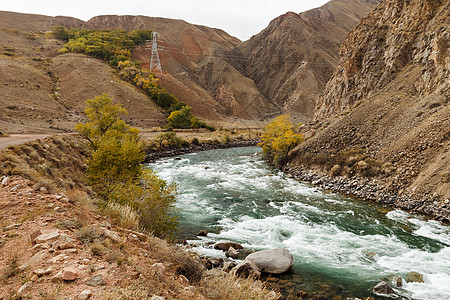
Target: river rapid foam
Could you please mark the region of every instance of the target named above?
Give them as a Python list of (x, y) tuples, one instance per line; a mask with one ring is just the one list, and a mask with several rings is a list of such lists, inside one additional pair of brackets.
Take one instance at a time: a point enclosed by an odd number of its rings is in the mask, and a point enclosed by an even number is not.
[[(450, 299), (450, 227), (435, 221), (428, 221), (420, 217), (397, 210), (386, 211), (382, 206), (327, 192), (307, 183), (297, 182), (264, 162), (257, 147), (248, 147), (208, 151), (159, 160), (149, 166), (164, 179), (176, 183), (179, 189), (178, 203), (182, 236), (198, 246), (196, 250), (204, 255), (223, 256), (223, 252), (212, 249), (211, 244), (222, 241), (231, 241), (239, 243), (248, 249), (259, 250), (281, 247), (289, 250), (294, 256), (295, 263), (292, 278), (299, 278), (295, 288), (304, 290), (317, 288), (316, 281), (340, 287), (344, 296), (365, 297), (371, 295), (371, 288), (382, 280), (388, 281), (391, 276), (399, 276), (406, 279), (409, 272), (417, 272), (423, 275), (423, 283), (406, 283), (402, 288), (394, 288), (401, 299)], [(205, 228), (209, 233), (207, 237), (195, 237), (196, 233)]]

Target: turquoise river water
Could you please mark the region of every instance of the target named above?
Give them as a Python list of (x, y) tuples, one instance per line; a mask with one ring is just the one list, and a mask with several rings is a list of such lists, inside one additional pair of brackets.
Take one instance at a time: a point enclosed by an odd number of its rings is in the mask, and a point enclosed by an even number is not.
[[(371, 297), (371, 288), (382, 280), (388, 281), (393, 274), (404, 278), (412, 271), (422, 273), (424, 283), (405, 283), (403, 287), (395, 289), (399, 299), (450, 299), (450, 227), (443, 224), (398, 210), (390, 210), (376, 204), (354, 199), (322, 190), (309, 184), (295, 181), (263, 161), (258, 147), (249, 147), (207, 151), (159, 160), (149, 166), (163, 178), (178, 185), (179, 194), (177, 205), (180, 211), (181, 236), (197, 246), (193, 249), (206, 256), (224, 257), (223, 252), (211, 248), (213, 243), (223, 241), (231, 241), (239, 243), (249, 250), (260, 250), (274, 248), (287, 248), (294, 256), (295, 263), (291, 273), (281, 276), (294, 293), (301, 290), (311, 293), (318, 290), (332, 290), (345, 297)], [(195, 237), (202, 228), (209, 232), (207, 237)]]

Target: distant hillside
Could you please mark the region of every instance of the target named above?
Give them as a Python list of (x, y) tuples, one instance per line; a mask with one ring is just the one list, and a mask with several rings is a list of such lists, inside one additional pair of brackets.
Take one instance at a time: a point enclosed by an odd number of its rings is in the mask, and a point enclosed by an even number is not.
[[(258, 120), (263, 121), (278, 114), (289, 112), (302, 121), (309, 121), (312, 117), (316, 100), (323, 90), (339, 60), (339, 45), (357, 24), (361, 18), (365, 16), (375, 7), (379, 0), (368, 1), (362, 0), (333, 0), (322, 7), (298, 14), (288, 13), (272, 21), (265, 30), (243, 43), (221, 30), (190, 24), (184, 21), (140, 16), (97, 16), (86, 23), (86, 28), (98, 28), (151, 29), (160, 33), (160, 55), (165, 73), (161, 78), (162, 84), (183, 101), (193, 107), (193, 111), (204, 118), (219, 120), (235, 117), (244, 120)], [(148, 64), (150, 52), (143, 48), (135, 51), (134, 56)]]
[(339, 47), (349, 32), (381, 1), (347, 0), (332, 0), (324, 6), (298, 14), (291, 12), (285, 14), (273, 20), (266, 29), (234, 49), (231, 54), (237, 59), (231, 59), (231, 63), (246, 76), (253, 80), (263, 95), (284, 109), (292, 113), (297, 113), (302, 121), (307, 121), (312, 118), (316, 100), (323, 91), (339, 60)]
[(63, 42), (53, 38), (45, 32), (57, 25), (69, 27), (79, 27), (85, 23), (80, 20), (64, 17), (52, 17), (4, 12), (0, 12), (0, 75), (0, 130), (10, 133), (26, 132), (31, 133), (66, 131), (72, 131), (75, 124), (84, 119), (84, 101), (105, 92), (124, 105), (130, 113), (126, 120), (136, 126), (145, 127), (157, 126), (165, 124), (165, 116), (157, 105), (132, 85), (121, 80), (112, 68), (96, 59), (81, 55), (70, 54), (58, 55), (57, 51), (63, 46)]
[[(390, 192), (399, 195), (411, 195), (421, 200), (414, 204), (398, 203), (407, 208), (412, 208), (431, 213), (435, 207), (446, 207), (445, 201), (450, 198), (450, 82), (449, 23), (450, 1), (428, 0), (386, 0), (351, 33), (341, 47), (341, 60), (323, 95), (316, 106), (315, 121), (306, 129), (309, 139), (294, 152), (293, 164), (322, 167), (329, 170), (333, 167), (334, 173), (345, 172), (345, 165), (332, 167), (329, 162), (336, 161), (341, 151), (361, 148), (371, 159), (365, 160), (380, 170), (380, 178)], [(318, 157), (326, 157), (328, 166), (323, 165), (324, 160)], [(364, 162), (360, 167), (369, 167)]]
[[(178, 20), (140, 16), (115, 16), (111, 15), (94, 17), (86, 23), (85, 28), (121, 28), (129, 30), (138, 29), (150, 29), (160, 34), (159, 44), (161, 48), (159, 54), (164, 70), (164, 74), (160, 75), (161, 84), (167, 88), (182, 101), (187, 103), (193, 108), (193, 112), (201, 117), (214, 120), (221, 120), (234, 121), (229, 117), (251, 120), (256, 120), (269, 112), (278, 111), (276, 107), (260, 94), (253, 82), (234, 69), (230, 64), (223, 60), (221, 53), (237, 46), (242, 42), (221, 30), (188, 23), (182, 20)], [(133, 56), (149, 65), (150, 51), (146, 46), (134, 51)]]

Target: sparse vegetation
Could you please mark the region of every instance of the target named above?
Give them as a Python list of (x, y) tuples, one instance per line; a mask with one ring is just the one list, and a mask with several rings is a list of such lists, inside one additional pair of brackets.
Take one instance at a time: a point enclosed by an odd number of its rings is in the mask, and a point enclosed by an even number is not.
[(215, 131), (216, 129), (212, 126), (208, 125), (192, 115), (191, 111), (191, 107), (185, 106), (180, 109), (173, 111), (168, 118), (168, 122), (167, 127), (172, 128), (184, 129), (193, 128), (205, 128), (210, 131)]
[(139, 222), (139, 217), (137, 213), (130, 206), (126, 204), (125, 205), (121, 205), (115, 202), (111, 201), (106, 204), (106, 205), (103, 211), (105, 215), (109, 217), (109, 219), (119, 226), (125, 228), (133, 230), (139, 230), (140, 227)]
[[(75, 53), (82, 53), (107, 61), (110, 65), (118, 70), (121, 77), (139, 87), (158, 104), (167, 109), (170, 105), (178, 103), (178, 99), (174, 96), (170, 94), (162, 87), (158, 84), (158, 80), (153, 73), (141, 67), (141, 62), (133, 59), (130, 52), (137, 46), (141, 45), (151, 38), (151, 30), (136, 30), (129, 32), (122, 30), (98, 30), (76, 29), (74, 28), (68, 29), (61, 26), (53, 27), (53, 32), (54, 36), (67, 42), (58, 52), (62, 54), (70, 52)], [(171, 103), (166, 107), (167, 101)], [(159, 93), (163, 93), (160, 98)]]
[(261, 281), (256, 280), (253, 278), (238, 278), (231, 274), (218, 271), (220, 272), (215, 272), (208, 275), (207, 280), (202, 281), (202, 285), (208, 298), (216, 300), (234, 299), (239, 300), (258, 300), (263, 299), (267, 300), (271, 299), (275, 300), (280, 298), (280, 296), (277, 292), (269, 290)]
[(19, 260), (17, 255), (11, 255), (8, 260), (8, 262), (7, 267), (3, 270), (2, 279), (7, 279), (11, 277), (15, 276), (20, 273), (18, 262), (18, 260)]
[(2, 171), (2, 175), (20, 175), (35, 182), (35, 188), (45, 187), (49, 191), (56, 191), (57, 189), (66, 188), (70, 189), (77, 187), (82, 188), (84, 185), (83, 166), (84, 164), (83, 160), (88, 151), (85, 141), (65, 136), (55, 136), (42, 141), (35, 141), (20, 145), (11, 146), (0, 153), (0, 168)]
[[(83, 53), (106, 61), (113, 67), (117, 69), (121, 77), (139, 87), (161, 107), (170, 111), (180, 117), (172, 124), (168, 125), (173, 128), (206, 128), (213, 131), (213, 127), (201, 122), (196, 118), (191, 122), (193, 118), (189, 108), (185, 103), (179, 102), (175, 96), (169, 93), (158, 83), (159, 79), (151, 72), (141, 67), (141, 62), (133, 59), (130, 52), (137, 46), (141, 45), (151, 38), (151, 31), (147, 30), (136, 30), (129, 32), (122, 30), (100, 30), (74, 29), (76, 28), (67, 29), (61, 26), (53, 27), (53, 32), (54, 36), (67, 42), (62, 49), (58, 50), (61, 54), (70, 52), (75, 53)], [(169, 117), (168, 121), (171, 122)]]
[(359, 147), (355, 147), (348, 149), (339, 151), (339, 152), (333, 155), (328, 154), (310, 155), (305, 155), (301, 160), (304, 164), (309, 166), (313, 165), (320, 166), (329, 171), (331, 176), (347, 175), (345, 176), (352, 177), (359, 174), (365, 177), (372, 177), (380, 175), (388, 175), (394, 172), (395, 168), (391, 163), (387, 162), (383, 163), (370, 157), (365, 151), (365, 150)]
[(187, 143), (185, 141), (177, 136), (175, 132), (167, 132), (159, 135), (156, 141), (158, 143), (159, 149), (163, 148), (163, 147), (167, 146), (171, 148), (175, 148), (179, 147), (185, 143)]
[(301, 134), (296, 133), (297, 129), (289, 120), (289, 115), (284, 115), (276, 118), (269, 124), (264, 127), (264, 131), (259, 146), (262, 147), (265, 158), (271, 160), (278, 167), (282, 166), (286, 161), (289, 152), (303, 140)]

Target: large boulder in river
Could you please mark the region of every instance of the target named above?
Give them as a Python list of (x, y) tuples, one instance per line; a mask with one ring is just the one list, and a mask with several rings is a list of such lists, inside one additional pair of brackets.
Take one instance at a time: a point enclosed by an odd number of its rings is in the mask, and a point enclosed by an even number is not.
[(277, 249), (272, 249), (260, 251), (250, 254), (244, 261), (253, 260), (260, 271), (273, 274), (280, 274), (288, 271), (294, 264), (293, 260), (293, 256), (288, 250), (280, 248), (275, 248)]
[(231, 247), (232, 247), (236, 250), (243, 249), (243, 247), (239, 244), (231, 242), (226, 242), (224, 243), (217, 243), (214, 245), (214, 249), (225, 251), (226, 251)]

